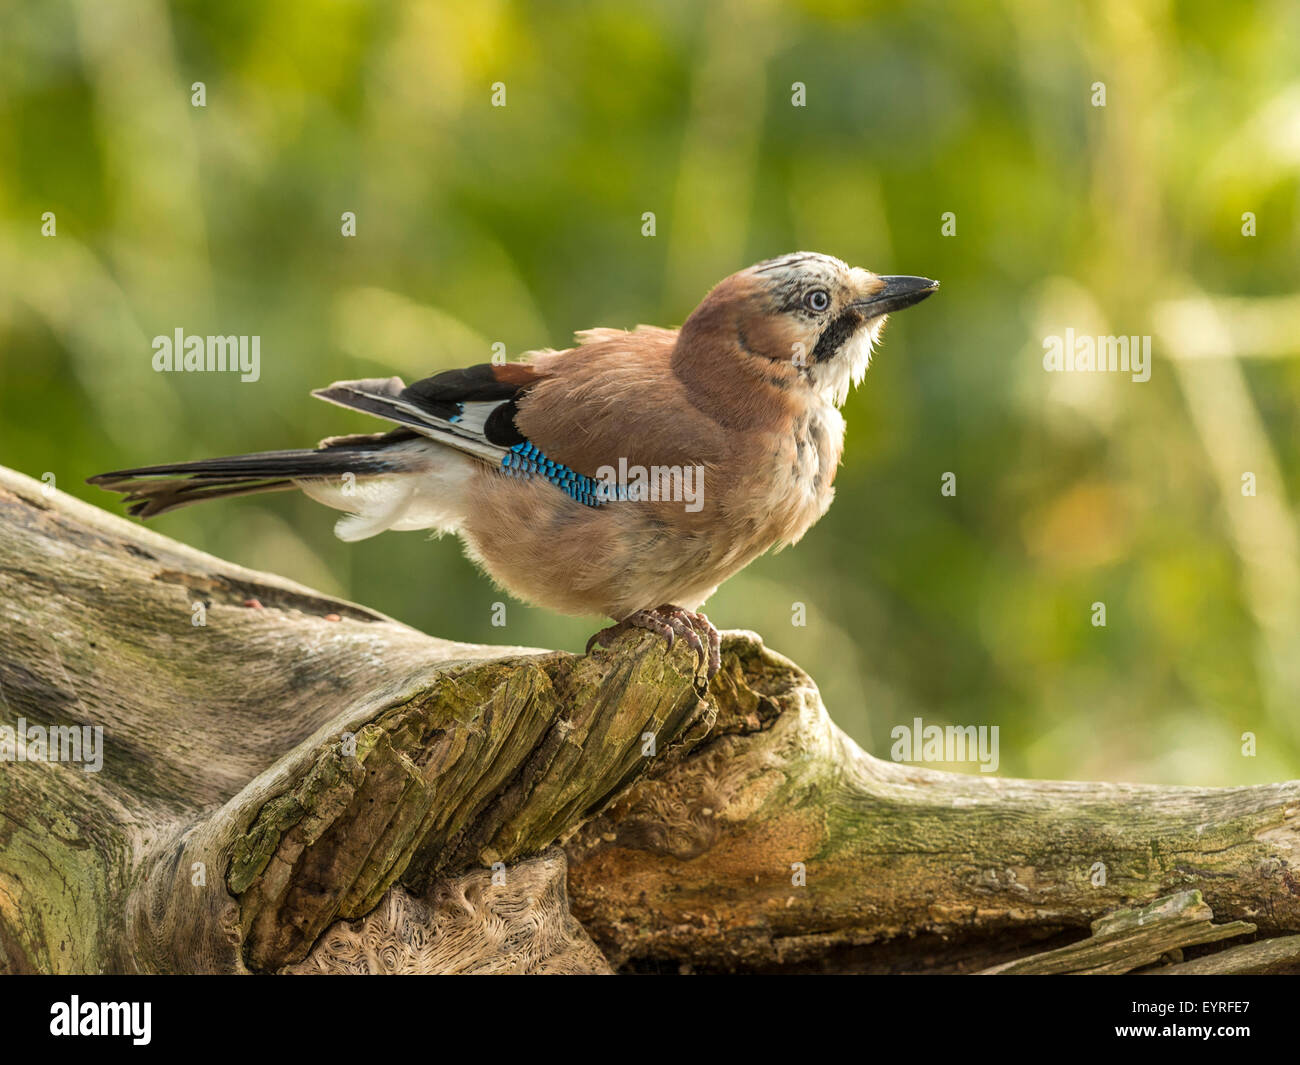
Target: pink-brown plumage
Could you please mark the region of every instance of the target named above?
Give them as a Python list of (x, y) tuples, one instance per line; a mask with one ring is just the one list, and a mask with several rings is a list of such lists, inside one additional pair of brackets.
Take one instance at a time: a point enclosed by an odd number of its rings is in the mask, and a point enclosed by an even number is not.
[[(388, 434), (330, 439), (313, 451), (280, 452), (120, 471), (91, 479), (125, 494), (143, 517), (207, 498), (296, 486), (314, 498), (347, 512), (336, 531), (348, 540), (390, 529), (426, 528), (461, 535), (468, 553), (498, 584), (522, 599), (565, 613), (631, 618), (668, 635), (681, 630), (681, 617), (653, 609), (668, 604), (693, 612), (730, 576), (770, 548), (796, 542), (829, 508), (845, 432), (839, 406), (865, 372), (886, 314), (921, 300), (938, 286), (922, 278), (882, 277), (815, 253), (798, 253), (758, 264), (718, 283), (679, 329), (588, 330), (573, 349), (533, 352), (518, 363), (445, 373), (407, 387), (398, 379), (339, 382), (316, 395), (387, 418), (401, 426)], [(662, 483), (693, 484), (703, 492), (676, 499), (590, 498), (580, 477), (609, 479), (609, 470), (640, 467), (700, 471), (701, 480)], [(536, 449), (558, 467), (518, 467)]]

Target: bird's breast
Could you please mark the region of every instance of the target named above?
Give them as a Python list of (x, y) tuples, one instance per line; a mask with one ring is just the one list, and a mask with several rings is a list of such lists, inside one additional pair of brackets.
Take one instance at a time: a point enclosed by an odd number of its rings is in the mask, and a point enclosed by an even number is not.
[(833, 498), (833, 480), (842, 454), (844, 423), (839, 411), (829, 404), (816, 404), (794, 416), (786, 432), (766, 434), (758, 446), (759, 454), (750, 456), (743, 476), (733, 490), (726, 509), (733, 518), (737, 539), (745, 543), (746, 548), (762, 550), (796, 542), (826, 511)]
[(794, 436), (795, 459), (791, 469), (796, 486), (807, 496), (815, 500), (825, 499), (829, 506), (829, 495), (842, 452), (844, 429), (843, 418), (835, 407), (825, 404), (812, 408), (806, 415), (796, 421)]

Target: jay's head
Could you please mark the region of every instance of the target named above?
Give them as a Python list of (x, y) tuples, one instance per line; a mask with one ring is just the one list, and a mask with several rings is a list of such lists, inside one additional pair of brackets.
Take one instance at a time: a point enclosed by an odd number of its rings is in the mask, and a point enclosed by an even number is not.
[(851, 387), (861, 382), (887, 315), (923, 300), (939, 288), (938, 282), (915, 276), (882, 276), (819, 253), (801, 252), (761, 262), (718, 283), (682, 326), (679, 352), (685, 359), (694, 350), (725, 348), (742, 366), (775, 380), (795, 382), (842, 406)]

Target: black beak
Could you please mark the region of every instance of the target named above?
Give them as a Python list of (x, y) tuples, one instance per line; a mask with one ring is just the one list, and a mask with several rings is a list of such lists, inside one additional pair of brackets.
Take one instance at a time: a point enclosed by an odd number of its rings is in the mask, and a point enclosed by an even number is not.
[(902, 275), (888, 276), (881, 275), (880, 280), (885, 282), (885, 287), (870, 297), (856, 302), (852, 304), (870, 318), (876, 317), (909, 307), (925, 299), (939, 288), (939, 282), (922, 277)]

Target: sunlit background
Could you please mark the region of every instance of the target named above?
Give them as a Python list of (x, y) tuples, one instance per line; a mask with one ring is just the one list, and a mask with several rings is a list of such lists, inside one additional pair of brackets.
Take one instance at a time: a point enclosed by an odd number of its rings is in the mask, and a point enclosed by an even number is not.
[[(1002, 774), (1197, 784), (1251, 783), (1300, 776), (1300, 240), (1300, 5), (1139, 2), (872, 3), (305, 3), (20, 0), (0, 10), (0, 461), (114, 511), (118, 502), (81, 480), (114, 467), (295, 446), (379, 424), (309, 399), (308, 391), (338, 378), (430, 372), (553, 345), (592, 325), (679, 324), (714, 281), (763, 257), (810, 248), (880, 271), (938, 277), (941, 294), (894, 320), (865, 384), (847, 403), (848, 445), (831, 513), (794, 548), (764, 558), (727, 584), (706, 608), (719, 627), (751, 628), (817, 678), (834, 718), (868, 749), (888, 758), (892, 727), (913, 721), (1000, 726)], [(211, 553), (358, 600), (439, 637), (579, 650), (600, 620), (561, 618), (505, 598), (463, 558), (457, 542), (404, 532), (349, 546), (332, 538), (333, 512), (282, 493), (185, 510), (156, 520), (156, 530)], [(153, 372), (151, 337), (185, 331), (261, 336), (262, 378)], [(1152, 379), (1044, 372), (1043, 339), (1064, 332), (1152, 336)], [(506, 628), (491, 625), (496, 601), (508, 602)], [(943, 473), (956, 473), (957, 496), (940, 495)], [(344, 211), (356, 212), (356, 237), (341, 235)]]

